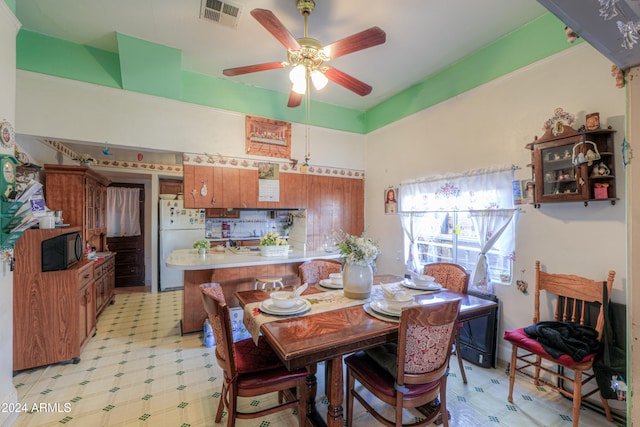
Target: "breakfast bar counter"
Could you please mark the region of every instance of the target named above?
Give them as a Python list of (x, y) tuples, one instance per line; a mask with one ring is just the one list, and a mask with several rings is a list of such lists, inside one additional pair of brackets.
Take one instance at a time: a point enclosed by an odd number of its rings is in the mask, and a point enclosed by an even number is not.
[(165, 262), (168, 267), (180, 269), (184, 271), (183, 313), (181, 325), (182, 334), (200, 331), (207, 316), (202, 303), (199, 287), (202, 283), (221, 283), (227, 303), (230, 307), (240, 306), (235, 294), (238, 291), (253, 290), (257, 277), (270, 276), (280, 277), (285, 286), (296, 286), (300, 284), (298, 273), (298, 266), (305, 261), (313, 259), (337, 259), (340, 255), (336, 253), (331, 254), (324, 251), (291, 251), (288, 256), (280, 257), (269, 257), (261, 256), (259, 251), (242, 250), (227, 248), (224, 253), (214, 253), (210, 251), (205, 255), (199, 255), (195, 249), (182, 249), (174, 250), (167, 258)]

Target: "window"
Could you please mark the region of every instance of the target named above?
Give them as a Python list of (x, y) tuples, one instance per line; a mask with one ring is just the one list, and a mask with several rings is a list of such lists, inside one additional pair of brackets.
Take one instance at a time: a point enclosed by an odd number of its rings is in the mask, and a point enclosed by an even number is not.
[(515, 240), (515, 214), (512, 189), (513, 172), (511, 168), (496, 170), (482, 170), (456, 176), (427, 180), (400, 186), (400, 210), (403, 228), (405, 232), (405, 253), (409, 271), (421, 272), (425, 264), (436, 262), (451, 262), (461, 265), (471, 273), (470, 289), (493, 293), (494, 283), (510, 284), (513, 276), (513, 267)]
[[(425, 264), (437, 262), (447, 262), (459, 264), (472, 273), (475, 270), (481, 250), (479, 240), (475, 226), (469, 212), (446, 212), (434, 214), (435, 223), (441, 225), (435, 234), (428, 233), (421, 235), (417, 240), (418, 271), (422, 270)], [(500, 249), (503, 239), (499, 239), (497, 243), (487, 253), (487, 261), (489, 265), (490, 281), (494, 283), (503, 283), (507, 284), (511, 282), (513, 262), (510, 254), (504, 255)]]

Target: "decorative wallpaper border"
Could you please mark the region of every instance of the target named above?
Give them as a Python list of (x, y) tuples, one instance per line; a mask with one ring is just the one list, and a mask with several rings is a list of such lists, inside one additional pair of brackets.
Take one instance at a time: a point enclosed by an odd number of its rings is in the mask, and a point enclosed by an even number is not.
[(251, 169), (257, 169), (260, 163), (268, 163), (280, 165), (280, 170), (285, 172), (307, 174), (344, 177), (364, 179), (364, 171), (360, 170), (341, 168), (309, 165), (306, 172), (301, 171), (301, 166), (297, 160), (280, 160), (274, 159), (260, 160), (223, 156), (219, 154), (215, 155), (208, 154), (188, 153), (183, 153), (183, 165), (217, 166), (220, 167), (239, 167)]
[[(170, 172), (178, 174), (182, 174), (183, 170), (183, 165), (168, 164), (149, 162), (133, 162), (114, 159), (112, 160), (98, 159), (94, 161), (96, 166), (119, 169), (136, 170), (142, 170)], [(44, 139), (43, 142), (50, 147), (70, 159), (76, 161), (81, 156), (74, 151), (68, 148), (63, 142), (52, 140)]]
[[(183, 165), (126, 161), (114, 159), (110, 160), (102, 159), (97, 159), (95, 165), (102, 167), (125, 170), (142, 170), (168, 172), (182, 175), (184, 165), (205, 165), (223, 167), (236, 167), (256, 169), (260, 163), (280, 164), (280, 171), (291, 173), (299, 173), (350, 178), (364, 179), (365, 175), (363, 170), (308, 165), (306, 172), (301, 171), (301, 166), (297, 160), (278, 160), (274, 159), (260, 160), (223, 156), (219, 154), (215, 155), (194, 153), (183, 153)], [(63, 142), (47, 139), (41, 141), (71, 160), (77, 161), (80, 155), (66, 146)]]

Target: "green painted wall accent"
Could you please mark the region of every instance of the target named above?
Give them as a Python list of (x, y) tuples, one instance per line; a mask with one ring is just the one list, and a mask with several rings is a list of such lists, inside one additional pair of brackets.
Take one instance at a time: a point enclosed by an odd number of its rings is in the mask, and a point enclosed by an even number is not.
[(537, 61), (571, 47), (564, 34), (564, 24), (549, 12), (533, 21), (440, 71), (428, 77), (421, 82), (366, 111), (367, 133), (444, 101)]
[[(288, 95), (273, 91), (238, 84), (228, 80), (214, 78), (205, 75), (182, 71), (182, 88), (183, 100), (187, 102), (253, 115), (298, 123), (306, 123), (304, 99), (302, 106), (295, 108), (287, 108)], [(359, 111), (311, 101), (309, 124), (317, 126), (364, 134), (365, 125), (363, 112)]]
[[(21, 29), (17, 39), (17, 68), (26, 70), (159, 96), (241, 113), (300, 123), (306, 123), (304, 105), (293, 109), (286, 107), (288, 95), (253, 87), (249, 87), (227, 80), (181, 70), (181, 51), (121, 34), (116, 34), (120, 53), (111, 53)], [(563, 23), (550, 13), (546, 14), (467, 57), (428, 77), (418, 84), (386, 100), (365, 112), (311, 101), (310, 124), (343, 131), (365, 134), (458, 95), (572, 46), (566, 42)]]
[(119, 50), (123, 89), (174, 99), (181, 99), (181, 51), (176, 49), (117, 33), (116, 36)]
[(5, 2), (14, 15), (16, 15), (16, 4), (17, 0), (5, 0)]
[(17, 68), (24, 70), (111, 87), (122, 88), (122, 82), (120, 72), (119, 56), (114, 53), (70, 42), (21, 29), (18, 33), (16, 38), (17, 62)]

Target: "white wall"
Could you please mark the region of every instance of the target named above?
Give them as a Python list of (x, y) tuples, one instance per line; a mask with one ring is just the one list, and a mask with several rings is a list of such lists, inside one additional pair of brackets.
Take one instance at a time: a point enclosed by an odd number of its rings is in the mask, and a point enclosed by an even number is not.
[[(619, 157), (624, 131), (625, 91), (617, 88), (610, 74), (611, 63), (587, 44), (583, 43), (555, 56), (544, 60), (395, 123), (368, 135), (366, 151), (366, 221), (369, 236), (380, 238), (383, 254), (378, 263), (379, 271), (403, 273), (404, 266), (402, 233), (398, 217), (383, 214), (383, 188), (409, 179), (452, 172), (459, 172), (494, 165), (513, 164), (523, 168), (516, 173), (516, 179), (530, 179), (530, 153), (524, 146), (543, 133), (542, 126), (558, 106), (576, 115), (577, 127), (584, 123), (585, 113), (600, 112), (602, 126), (610, 125), (617, 130), (615, 155)], [(612, 299), (619, 302), (625, 302), (626, 272), (625, 247), (624, 176), (620, 160), (616, 158), (617, 195), (622, 199), (613, 206), (605, 202), (590, 203), (587, 208), (581, 203), (543, 205), (539, 210), (525, 204), (519, 222), (514, 277), (529, 282), (530, 295), (521, 294), (514, 286), (498, 286), (497, 293), (502, 302), (498, 340), (500, 358), (507, 361), (510, 350), (501, 339), (503, 330), (528, 325), (532, 321), (535, 260), (539, 259), (549, 272), (570, 273), (604, 281), (610, 269), (617, 271)]]
[[(0, 263), (0, 318), (0, 404), (4, 409), (6, 404), (17, 404), (17, 393), (12, 383), (13, 373), (13, 275), (6, 264)], [(15, 41), (17, 32), (21, 26), (5, 2), (0, 1), (0, 55), (3, 59), (0, 63), (0, 108), (0, 119), (6, 119), (15, 125), (15, 119), (16, 45)], [(18, 416), (17, 412), (10, 412), (3, 410), (0, 414), (0, 425), (10, 425)], [(14, 154), (12, 149), (0, 148), (0, 154)]]
[[(21, 134), (101, 143), (179, 152), (220, 154), (227, 156), (261, 158), (245, 155), (245, 115), (238, 113), (116, 89), (19, 70), (17, 74), (16, 129)], [(364, 135), (311, 127), (311, 152), (313, 165), (341, 167), (364, 170)], [(292, 123), (292, 157), (301, 160), (305, 157), (304, 125)]]

